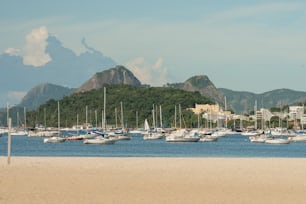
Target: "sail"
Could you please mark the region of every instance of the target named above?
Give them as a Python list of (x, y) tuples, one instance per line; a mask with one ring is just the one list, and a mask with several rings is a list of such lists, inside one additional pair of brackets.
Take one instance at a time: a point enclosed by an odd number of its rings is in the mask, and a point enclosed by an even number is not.
[(144, 124), (144, 129), (146, 130), (150, 130), (150, 127), (146, 118)]

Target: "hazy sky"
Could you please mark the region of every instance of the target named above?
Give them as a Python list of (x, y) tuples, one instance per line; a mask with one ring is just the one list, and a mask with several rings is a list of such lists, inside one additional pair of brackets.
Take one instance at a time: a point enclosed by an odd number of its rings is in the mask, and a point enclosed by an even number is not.
[[(288, 88), (306, 92), (306, 1), (302, 0), (283, 1), (279, 0), (250, 1), (244, 0), (237, 1), (219, 0), (214, 1), (196, 0), (183, 1), (151, 0), (114, 0), (110, 1), (98, 0), (79, 1), (57, 0), (29, 0), (23, 1), (12, 0), (0, 2), (0, 52), (17, 52), (21, 55), (27, 48), (26, 43), (28, 34), (34, 30), (42, 27), (49, 33), (56, 36), (64, 46), (73, 50), (78, 54), (86, 50), (81, 42), (84, 36), (88, 45), (111, 57), (119, 64), (125, 65), (133, 71), (138, 78), (145, 82), (149, 82), (154, 85), (161, 85), (167, 82), (182, 82), (194, 75), (207, 75), (213, 82), (217, 88), (227, 88), (238, 91), (248, 91), (259, 93), (280, 88)], [(159, 73), (161, 77), (151, 77), (152, 72)]]

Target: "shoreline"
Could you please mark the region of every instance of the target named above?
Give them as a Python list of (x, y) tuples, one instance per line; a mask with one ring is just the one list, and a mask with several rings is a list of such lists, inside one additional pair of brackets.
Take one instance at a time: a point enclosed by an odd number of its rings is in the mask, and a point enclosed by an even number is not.
[(306, 187), (306, 158), (238, 158), (216, 157), (211, 158), (195, 157), (73, 157), (21, 157), (11, 156), (11, 165), (7, 165), (7, 157), (0, 155), (0, 204), (5, 203), (11, 204), (24, 203), (131, 203), (238, 203), (279, 203), (304, 203), (306, 197), (305, 193)]

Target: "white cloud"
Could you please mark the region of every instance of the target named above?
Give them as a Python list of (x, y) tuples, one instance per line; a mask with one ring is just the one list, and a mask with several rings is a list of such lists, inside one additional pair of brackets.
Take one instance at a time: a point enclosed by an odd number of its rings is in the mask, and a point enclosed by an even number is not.
[(5, 53), (13, 56), (17, 56), (20, 55), (20, 50), (19, 49), (11, 48), (7, 48), (5, 51)]
[(147, 63), (143, 57), (138, 57), (126, 63), (127, 68), (130, 69), (133, 73), (141, 82), (145, 84), (149, 84), (153, 86), (160, 86), (166, 84), (168, 81), (169, 83), (167, 70), (165, 67), (163, 63), (163, 59), (162, 58), (158, 58), (156, 62), (153, 64)]
[(48, 39), (48, 32), (46, 27), (42, 26), (42, 27), (35, 29), (33, 29), (31, 33), (26, 36), (26, 43), (24, 51), (23, 59), (23, 63), (26, 65), (31, 65), (37, 67), (42, 66), (51, 61), (51, 58), (45, 51), (47, 44), (46, 40)]

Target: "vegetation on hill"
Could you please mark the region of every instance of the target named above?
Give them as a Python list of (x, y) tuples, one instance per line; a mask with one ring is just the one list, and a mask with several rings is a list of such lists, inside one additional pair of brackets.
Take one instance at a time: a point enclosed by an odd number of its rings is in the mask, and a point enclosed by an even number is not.
[[(107, 124), (115, 125), (116, 118), (115, 113), (115, 109), (117, 109), (117, 123), (119, 127), (121, 123), (120, 118), (121, 101), (123, 105), (124, 126), (135, 128), (136, 126), (136, 111), (138, 114), (138, 127), (143, 127), (143, 123), (146, 117), (151, 125), (152, 123), (152, 113), (153, 105), (157, 106), (157, 116), (159, 122), (159, 105), (162, 109), (164, 125), (169, 126), (173, 126), (176, 105), (178, 113), (178, 104), (180, 104), (183, 112), (184, 120), (184, 126), (189, 127), (196, 123), (197, 117), (185, 109), (193, 107), (195, 103), (201, 104), (206, 103), (212, 104), (213, 102), (209, 99), (203, 96), (198, 92), (189, 92), (173, 88), (157, 87), (136, 87), (122, 84), (120, 85), (106, 85), (106, 116)], [(87, 121), (94, 126), (97, 124), (101, 127), (102, 116), (102, 112), (104, 104), (104, 93), (103, 89), (93, 90), (82, 93), (75, 93), (60, 100), (60, 109), (61, 127), (70, 127), (77, 124), (77, 116), (78, 114), (79, 124), (84, 124), (86, 121), (86, 105), (87, 107)], [(42, 124), (46, 121), (47, 126), (52, 126), (57, 127), (57, 100), (51, 100), (42, 105), (35, 111), (30, 112), (27, 117), (29, 125)]]

